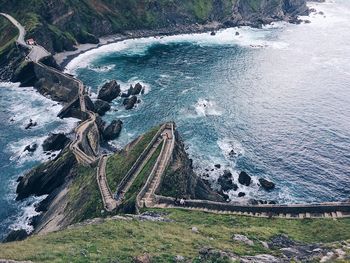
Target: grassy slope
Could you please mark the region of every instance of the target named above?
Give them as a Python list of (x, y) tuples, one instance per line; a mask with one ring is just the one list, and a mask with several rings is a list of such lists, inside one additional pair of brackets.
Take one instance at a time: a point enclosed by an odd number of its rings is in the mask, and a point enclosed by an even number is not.
[(135, 180), (131, 186), (129, 190), (125, 195), (125, 200), (122, 205), (119, 211), (126, 213), (134, 213), (136, 212), (136, 208), (135, 206), (136, 202), (136, 198), (138, 194), (142, 188), (145, 184), (154, 166), (161, 151), (162, 145), (163, 144), (160, 144), (150, 159)]
[[(283, 233), (298, 241), (307, 242), (331, 242), (350, 239), (350, 219), (346, 219), (335, 221), (331, 219), (309, 220), (264, 219), (239, 216), (218, 215), (207, 213), (176, 210), (168, 210), (170, 218), (176, 222), (168, 223), (131, 221), (107, 221), (102, 224), (77, 228), (49, 234), (45, 236), (38, 236), (32, 237), (25, 241), (0, 245), (0, 258), (7, 258), (21, 260), (32, 260), (36, 262), (111, 262), (118, 259), (118, 262), (132, 262), (131, 258), (146, 252), (152, 255), (156, 262), (173, 262), (173, 258), (178, 254), (193, 259), (198, 257), (198, 252), (201, 248), (206, 246), (234, 252), (240, 255), (252, 255), (267, 252), (271, 254), (257, 241), (253, 247), (246, 246), (232, 241), (232, 235), (238, 233), (246, 235), (253, 240), (268, 240), (274, 235)], [(195, 225), (199, 230), (199, 234), (194, 233), (190, 230)], [(275, 254), (279, 252), (271, 252)]]
[(139, 156), (145, 148), (150, 142), (159, 129), (161, 127), (157, 126), (142, 136), (142, 137), (137, 143), (132, 145), (128, 151), (123, 151), (114, 155), (108, 159), (106, 170), (107, 179), (110, 187), (112, 191), (116, 190), (118, 185), (123, 178), (130, 169)]
[(15, 42), (18, 35), (18, 31), (7, 19), (2, 16), (0, 16), (0, 33), (1, 31), (0, 38), (0, 65), (5, 64), (7, 60), (11, 55), (14, 51), (15, 47)]

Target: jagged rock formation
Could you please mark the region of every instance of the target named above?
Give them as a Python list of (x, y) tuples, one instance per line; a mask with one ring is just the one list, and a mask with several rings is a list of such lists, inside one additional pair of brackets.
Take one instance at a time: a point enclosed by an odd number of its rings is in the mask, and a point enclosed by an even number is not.
[(122, 129), (123, 122), (120, 120), (114, 120), (104, 129), (103, 134), (103, 138), (107, 141), (116, 139), (119, 136)]
[(101, 89), (99, 90), (98, 99), (103, 100), (107, 102), (111, 102), (120, 95), (121, 91), (120, 86), (116, 81), (117, 80), (113, 80), (103, 85)]
[(103, 100), (102, 100), (99, 99), (95, 100), (94, 104), (95, 112), (99, 114), (101, 116), (102, 116), (108, 111), (112, 108), (111, 107), (109, 103)]
[(177, 131), (175, 134), (176, 140), (175, 147), (173, 153), (173, 155), (168, 168), (162, 178), (157, 194), (161, 195), (174, 197), (178, 198), (199, 199), (217, 201), (224, 201), (223, 197), (211, 189), (207, 183), (194, 173), (192, 165), (192, 160), (188, 156), (184, 149), (184, 145)]
[(57, 134), (52, 134), (44, 141), (42, 146), (44, 151), (57, 151), (63, 149), (70, 141), (65, 134), (61, 133)]
[(53, 191), (58, 187), (63, 184), (65, 180), (70, 174), (71, 168), (75, 165), (76, 161), (74, 156), (67, 148), (53, 160), (46, 163), (40, 165), (22, 177), (19, 178), (19, 183), (16, 190), (17, 194), (17, 200), (21, 200), (32, 195), (40, 196), (41, 195), (49, 194)]

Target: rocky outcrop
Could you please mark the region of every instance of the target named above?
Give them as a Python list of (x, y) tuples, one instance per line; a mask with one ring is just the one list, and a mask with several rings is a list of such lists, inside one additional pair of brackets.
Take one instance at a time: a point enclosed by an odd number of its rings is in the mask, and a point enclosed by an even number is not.
[(132, 84), (126, 93), (122, 93), (122, 97), (127, 97), (134, 96), (144, 93), (144, 87), (139, 83), (137, 83), (133, 88)]
[(57, 134), (50, 134), (48, 138), (44, 141), (42, 146), (44, 151), (55, 151), (62, 150), (70, 141), (67, 136), (63, 133), (59, 133)]
[(101, 116), (105, 115), (105, 113), (111, 109), (111, 107), (109, 103), (103, 100), (102, 100), (99, 99), (95, 100), (94, 104), (95, 112), (99, 114)]
[(247, 186), (249, 186), (251, 183), (251, 178), (246, 172), (242, 171), (239, 175), (239, 176), (238, 180), (240, 184)]
[(223, 175), (218, 178), (218, 183), (221, 187), (221, 190), (224, 191), (234, 190), (235, 192), (238, 188), (238, 187), (233, 181), (231, 172), (227, 170), (225, 170)]
[(211, 189), (209, 185), (202, 179), (194, 173), (192, 165), (192, 161), (187, 154), (183, 143), (178, 132), (175, 132), (176, 140), (174, 149), (172, 157), (168, 168), (162, 178), (157, 194), (178, 198), (197, 199), (209, 200), (216, 201), (225, 201), (223, 197), (219, 194)]
[(130, 110), (134, 108), (135, 104), (139, 101), (138, 100), (136, 96), (131, 96), (133, 97), (124, 99), (123, 104), (124, 105), (126, 110)]
[(113, 80), (103, 85), (98, 94), (98, 99), (103, 100), (107, 102), (111, 102), (112, 101), (120, 95), (121, 91), (120, 86), (116, 81), (117, 80)]
[(41, 196), (39, 195), (49, 194), (53, 191), (58, 187), (63, 184), (65, 180), (70, 174), (72, 168), (76, 162), (74, 155), (67, 148), (53, 160), (46, 163), (40, 165), (22, 177), (19, 178), (19, 183), (16, 190), (17, 194), (17, 200), (21, 200), (32, 195)]
[(38, 147), (39, 146), (35, 143), (34, 143), (30, 145), (28, 145), (24, 148), (24, 152), (26, 152), (26, 151), (31, 153), (36, 151)]
[(120, 133), (122, 129), (123, 122), (120, 120), (114, 120), (104, 129), (103, 134), (103, 138), (108, 141), (109, 140), (113, 140), (119, 137)]
[(17, 241), (21, 241), (27, 238), (28, 237), (28, 233), (23, 229), (19, 229), (21, 230), (12, 230), (3, 241), (3, 243), (5, 243)]
[(262, 188), (263, 188), (268, 191), (273, 190), (275, 188), (275, 184), (274, 183), (263, 178), (260, 178), (259, 181), (260, 184)]

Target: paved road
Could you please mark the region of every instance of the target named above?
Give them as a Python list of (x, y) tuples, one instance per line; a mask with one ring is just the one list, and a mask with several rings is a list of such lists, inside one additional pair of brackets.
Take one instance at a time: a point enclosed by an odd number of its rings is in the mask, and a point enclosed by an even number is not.
[(26, 30), (25, 29), (16, 19), (9, 15), (4, 13), (0, 13), (0, 15), (1, 15), (7, 18), (13, 25), (17, 27), (19, 31), (19, 35), (17, 41), (18, 44), (30, 50), (29, 54), (27, 55), (27, 59), (28, 59), (34, 62), (39, 62), (42, 58), (52, 55), (46, 49), (39, 45), (28, 45), (25, 41)]

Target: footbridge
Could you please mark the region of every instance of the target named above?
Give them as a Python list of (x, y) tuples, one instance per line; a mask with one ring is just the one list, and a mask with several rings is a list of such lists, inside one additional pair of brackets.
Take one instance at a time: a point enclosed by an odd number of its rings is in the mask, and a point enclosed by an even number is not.
[[(78, 89), (77, 96), (74, 100), (79, 100), (80, 108), (82, 115), (88, 117), (75, 129), (76, 135), (75, 140), (70, 144), (70, 148), (74, 154), (78, 162), (86, 165), (90, 165), (97, 161), (98, 149), (91, 150), (96, 154), (91, 155), (87, 154), (82, 148), (82, 142), (85, 136), (87, 136), (89, 130), (92, 129), (98, 130), (96, 123), (96, 116), (94, 112), (87, 110), (84, 97), (86, 93), (85, 90), (84, 84), (79, 80), (70, 75), (64, 73), (54, 68), (48, 66), (39, 61), (43, 60), (42, 59), (52, 55), (45, 48), (39, 45), (28, 45), (25, 41), (26, 30), (16, 19), (9, 15), (4, 13), (0, 13), (3, 16), (9, 20), (13, 25), (17, 27), (19, 31), (19, 35), (17, 39), (17, 44), (29, 50), (26, 60), (31, 61), (39, 67), (77, 84)], [(99, 139), (97, 136), (96, 141), (98, 144)]]

